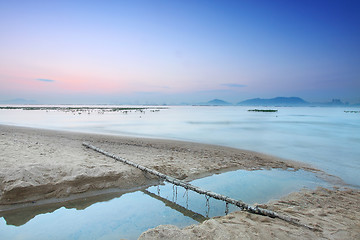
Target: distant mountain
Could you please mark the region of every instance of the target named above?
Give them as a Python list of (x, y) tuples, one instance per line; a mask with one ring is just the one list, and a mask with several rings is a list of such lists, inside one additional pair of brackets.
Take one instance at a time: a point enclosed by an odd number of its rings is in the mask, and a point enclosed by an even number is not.
[(205, 105), (218, 106), (231, 105), (231, 103), (218, 99), (214, 99), (210, 101), (209, 101), (206, 103), (201, 104), (201, 105)]
[(36, 104), (37, 102), (33, 100), (28, 100), (20, 98), (15, 98), (17, 99), (13, 99), (0, 101), (0, 104)]
[(305, 106), (309, 104), (309, 103), (302, 99), (298, 97), (275, 97), (277, 98), (267, 99), (256, 98), (254, 99), (249, 99), (238, 103), (237, 105), (252, 106)]

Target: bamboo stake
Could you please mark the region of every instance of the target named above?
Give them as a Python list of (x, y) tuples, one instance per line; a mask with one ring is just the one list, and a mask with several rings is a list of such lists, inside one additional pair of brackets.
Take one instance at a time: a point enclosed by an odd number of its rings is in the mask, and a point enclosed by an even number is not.
[(274, 218), (278, 218), (285, 221), (290, 223), (296, 225), (315, 231), (320, 231), (319, 229), (303, 224), (297, 219), (287, 216), (281, 215), (273, 211), (256, 206), (254, 207), (249, 205), (245, 203), (240, 200), (236, 200), (232, 198), (206, 190), (200, 188), (183, 181), (164, 174), (152, 169), (143, 166), (110, 153), (107, 152), (88, 143), (84, 142), (83, 141), (83, 145), (93, 150), (103, 154), (116, 160), (137, 168), (147, 173), (150, 173), (157, 176), (161, 179), (168, 182), (178, 186), (184, 187), (185, 189), (189, 189), (195, 192), (211, 197), (215, 199), (221, 200), (234, 205), (238, 207), (242, 210), (250, 213), (257, 214)]
[(198, 222), (205, 222), (203, 221), (210, 219), (198, 213), (192, 211), (178, 204), (157, 195), (146, 190), (142, 190), (142, 192), (150, 196), (151, 197), (161, 201), (167, 206), (181, 213), (185, 216), (189, 217)]

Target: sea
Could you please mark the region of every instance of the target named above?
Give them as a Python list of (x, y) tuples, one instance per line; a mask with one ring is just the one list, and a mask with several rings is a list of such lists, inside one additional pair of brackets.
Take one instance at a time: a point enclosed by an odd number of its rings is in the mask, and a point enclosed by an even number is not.
[[(10, 109), (0, 105), (0, 124), (67, 131), (178, 140), (219, 145), (259, 152), (308, 164), (325, 172), (340, 181), (329, 181), (313, 173), (303, 171), (269, 170), (265, 169), (254, 171), (239, 170), (211, 176), (193, 181), (194, 185), (241, 200), (249, 204), (262, 203), (279, 198), (291, 192), (306, 188), (314, 189), (318, 186), (330, 187), (334, 186), (360, 188), (360, 108), (341, 107), (270, 107), (220, 106), (151, 106), (69, 105), (43, 106), (35, 105)], [(89, 204), (62, 206), (49, 209), (37, 210), (38, 214), (32, 214), (28, 221), (24, 221), (25, 216), (3, 216), (0, 220), (0, 239), (118, 239), (122, 238), (135, 239), (144, 231), (161, 224), (171, 224), (183, 227), (196, 223), (213, 216), (224, 215), (228, 210), (223, 202), (205, 197), (162, 182), (159, 186), (153, 186), (144, 190), (118, 194), (119, 196)], [(277, 111), (248, 111), (256, 109)], [(231, 206), (229, 211), (235, 211), (236, 207)], [(44, 224), (48, 230), (44, 231)]]

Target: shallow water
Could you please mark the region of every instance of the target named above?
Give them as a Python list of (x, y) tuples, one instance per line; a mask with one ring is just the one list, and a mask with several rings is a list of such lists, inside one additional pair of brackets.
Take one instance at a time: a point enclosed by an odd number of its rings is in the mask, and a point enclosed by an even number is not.
[(131, 111), (126, 114), (119, 112), (112, 112), (84, 114), (56, 111), (0, 110), (0, 124), (4, 124), (73, 131), (135, 136), (174, 139), (222, 145), (265, 153), (284, 158), (308, 163), (329, 173), (340, 177), (347, 183), (355, 187), (360, 187), (360, 178), (358, 173), (360, 169), (360, 113), (346, 113), (345, 110), (355, 110), (351, 108), (301, 107), (277, 107), (278, 112), (248, 112), (252, 107), (229, 106), (225, 107), (172, 106), (154, 113), (147, 109), (142, 113), (138, 111)]
[[(170, 184), (166, 184), (147, 188), (147, 190), (124, 194), (109, 200), (98, 202), (84, 208), (85, 202), (55, 209), (47, 210), (51, 212), (39, 214), (24, 224), (23, 219), (27, 217), (21, 214), (18, 219), (11, 217), (11, 223), (20, 226), (6, 225), (8, 218), (0, 218), (0, 239), (34, 239), (38, 240), (45, 239), (135, 239), (144, 231), (162, 224), (171, 224), (182, 227), (202, 221), (208, 217), (224, 215), (226, 210), (224, 202), (209, 198), (209, 206), (205, 196), (190, 191), (186, 192), (182, 187), (174, 187)], [(274, 170), (261, 170), (251, 171), (239, 170), (220, 174), (192, 181), (193, 185), (238, 199), (240, 199), (249, 204), (266, 202), (302, 188), (314, 188), (318, 186), (330, 186), (313, 173), (302, 171)], [(229, 206), (230, 212), (236, 210), (235, 206)]]

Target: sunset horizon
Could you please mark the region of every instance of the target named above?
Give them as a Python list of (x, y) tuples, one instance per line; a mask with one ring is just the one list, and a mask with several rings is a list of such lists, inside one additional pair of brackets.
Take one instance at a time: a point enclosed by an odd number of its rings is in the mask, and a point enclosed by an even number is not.
[(340, 98), (343, 102), (360, 103), (360, 55), (359, 4), (355, 1), (257, 1), (155, 1), (18, 1), (14, 2), (0, 1), (0, 30), (2, 34), (0, 41), (0, 102), (21, 98), (39, 103), (52, 104), (91, 104), (95, 103), (140, 104), (152, 103), (165, 104), (198, 103), (218, 98), (233, 103), (253, 98), (299, 97), (311, 102), (326, 102)]

